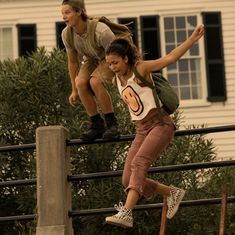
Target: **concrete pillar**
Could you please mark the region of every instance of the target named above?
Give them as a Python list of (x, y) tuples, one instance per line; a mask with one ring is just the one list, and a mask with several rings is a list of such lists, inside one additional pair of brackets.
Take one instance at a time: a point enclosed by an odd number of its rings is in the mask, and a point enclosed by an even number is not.
[(67, 180), (67, 176), (70, 171), (70, 162), (69, 149), (66, 145), (66, 140), (69, 134), (67, 130), (61, 126), (46, 126), (37, 128), (36, 133), (36, 146), (37, 168), (37, 212), (38, 216), (37, 221), (36, 235), (73, 235), (72, 222), (71, 218), (68, 217), (68, 212), (71, 208), (71, 185)]

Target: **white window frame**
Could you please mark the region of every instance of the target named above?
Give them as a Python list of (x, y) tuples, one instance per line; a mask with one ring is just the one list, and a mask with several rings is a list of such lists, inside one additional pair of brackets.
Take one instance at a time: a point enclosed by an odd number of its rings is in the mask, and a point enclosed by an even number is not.
[[(209, 106), (211, 103), (207, 101), (207, 87), (206, 72), (205, 59), (204, 46), (204, 42), (203, 38), (198, 41), (199, 49), (199, 59), (201, 74), (201, 94), (202, 94), (200, 99), (185, 100), (181, 100), (180, 102), (182, 107), (186, 107), (205, 106)], [(198, 25), (202, 23), (202, 17), (200, 13), (201, 12), (184, 12), (180, 13), (178, 12), (177, 14), (171, 13), (161, 13), (160, 16), (160, 31), (161, 49), (161, 53), (163, 57), (166, 53), (165, 46), (165, 40), (164, 21), (164, 17), (168, 17), (189, 16), (196, 16), (197, 18), (197, 23)], [(167, 78), (167, 68), (163, 69), (163, 76), (164, 74)], [(182, 57), (183, 58), (187, 58), (187, 53)]]
[[(18, 56), (18, 47), (17, 32), (16, 25), (13, 23), (7, 23), (1, 22), (0, 27), (0, 29), (7, 28), (11, 28), (12, 32), (12, 58), (8, 58), (13, 60), (17, 58)], [(0, 59), (1, 61), (3, 60), (2, 55), (0, 55)], [(0, 49), (3, 46), (5, 45), (0, 45)], [(7, 58), (3, 58), (6, 59), (7, 59)]]

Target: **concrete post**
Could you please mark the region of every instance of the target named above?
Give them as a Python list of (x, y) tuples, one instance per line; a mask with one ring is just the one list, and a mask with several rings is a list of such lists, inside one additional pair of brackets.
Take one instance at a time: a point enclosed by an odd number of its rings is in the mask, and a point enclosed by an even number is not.
[(38, 216), (37, 221), (36, 235), (73, 235), (72, 222), (71, 218), (68, 217), (68, 212), (71, 208), (71, 188), (70, 184), (67, 180), (67, 176), (70, 171), (70, 163), (69, 148), (66, 147), (66, 140), (68, 137), (68, 132), (63, 126), (46, 126), (37, 128), (36, 133), (36, 146), (37, 168), (37, 212)]

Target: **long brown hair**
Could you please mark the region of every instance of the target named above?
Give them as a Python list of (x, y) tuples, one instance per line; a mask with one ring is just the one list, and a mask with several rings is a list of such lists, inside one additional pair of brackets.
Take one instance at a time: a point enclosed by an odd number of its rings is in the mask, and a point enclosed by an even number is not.
[(135, 44), (130, 42), (127, 40), (123, 38), (118, 38), (112, 41), (112, 42), (106, 51), (106, 55), (114, 54), (123, 58), (126, 56), (128, 57), (128, 64), (131, 66), (129, 67), (134, 67), (138, 61), (142, 59), (142, 57), (139, 52), (139, 51), (135, 45)]

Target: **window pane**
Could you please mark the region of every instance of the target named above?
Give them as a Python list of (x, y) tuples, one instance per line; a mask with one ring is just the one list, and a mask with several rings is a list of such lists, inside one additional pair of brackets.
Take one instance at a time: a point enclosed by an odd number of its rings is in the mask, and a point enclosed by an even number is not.
[(190, 88), (188, 87), (182, 87), (180, 90), (180, 96), (182, 100), (190, 99), (191, 98), (190, 95)]
[(185, 17), (176, 17), (176, 28), (179, 29), (185, 29), (185, 24), (186, 26), (185, 21)]
[(184, 31), (177, 31), (177, 43), (181, 43), (186, 40), (187, 37), (185, 29)]
[(191, 71), (195, 71), (196, 69), (196, 63), (195, 59), (191, 59), (190, 62), (190, 67)]
[(167, 17), (165, 18), (164, 19), (164, 24), (165, 30), (170, 29), (174, 29), (174, 19), (170, 17), (169, 18)]
[(199, 97), (199, 93), (198, 95), (199, 91), (198, 93), (198, 88), (196, 87), (192, 87), (192, 98), (194, 99), (198, 99)]
[(169, 32), (165, 32), (165, 39), (167, 43), (174, 43), (175, 41), (174, 31), (167, 31)]
[(12, 28), (7, 27), (5, 28), (0, 28), (0, 60), (13, 59), (13, 41)]
[(189, 49), (190, 53), (190, 55), (195, 56), (199, 55), (199, 48), (198, 44), (194, 44), (193, 47), (192, 47)]
[(174, 87), (178, 86), (177, 75), (178, 74), (169, 74), (168, 76), (168, 80), (173, 87)]
[(191, 81), (192, 85), (197, 85), (198, 81), (197, 77), (198, 77), (197, 73), (193, 72), (191, 74)]
[(178, 61), (179, 67), (179, 72), (184, 71), (188, 71), (189, 70), (188, 61), (189, 60), (183, 59), (182, 59)]
[(184, 86), (187, 85), (189, 85), (189, 74), (187, 73), (180, 73), (180, 84)]
[(188, 24), (188, 28), (195, 28), (197, 24), (197, 21), (195, 16), (188, 16), (187, 19)]
[(176, 73), (177, 71), (176, 63), (174, 63), (172, 64), (168, 66), (167, 65), (167, 69), (168, 73), (174, 73), (172, 72)]

